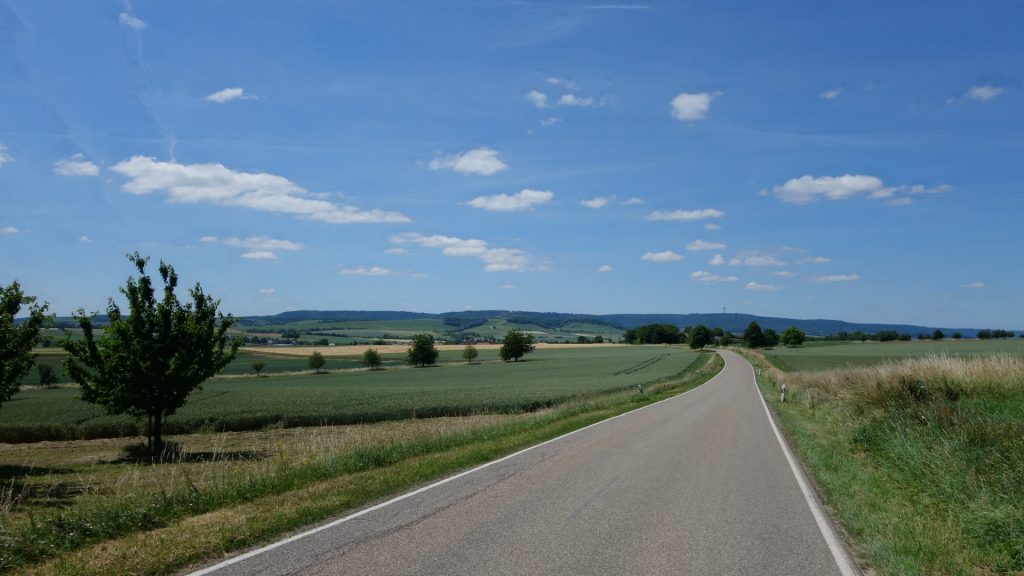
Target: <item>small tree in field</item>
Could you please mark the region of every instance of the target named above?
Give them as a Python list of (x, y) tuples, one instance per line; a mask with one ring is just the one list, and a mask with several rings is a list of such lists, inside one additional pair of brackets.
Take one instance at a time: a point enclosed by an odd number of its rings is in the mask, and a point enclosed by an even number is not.
[(224, 316), (217, 311), (220, 302), (205, 294), (198, 283), (189, 292), (193, 302), (183, 305), (174, 293), (179, 279), (171, 266), (161, 262), (159, 271), (163, 284), (162, 299), (158, 300), (152, 280), (145, 274), (146, 259), (135, 253), (128, 256), (139, 272), (139, 278), (130, 277), (121, 292), (128, 302), (129, 314), (123, 318), (120, 308), (110, 299), (107, 309), (108, 323), (100, 337), (94, 335), (92, 318), (80, 311), (75, 315), (84, 335), (80, 341), (65, 340), (64, 347), (71, 355), (65, 362), (65, 373), (82, 387), (82, 400), (101, 405), (111, 414), (127, 413), (148, 418), (148, 445), (151, 455), (163, 452), (162, 427), (164, 420), (182, 406), (191, 392), (234, 359), (240, 340), (229, 341), (227, 331), (234, 322), (233, 316)]
[(744, 345), (750, 348), (764, 348), (766, 343), (765, 337), (760, 327), (756, 322), (752, 321), (745, 330), (742, 338)]
[(935, 340), (940, 340), (944, 339), (945, 335), (942, 330), (938, 329), (937, 329), (933, 332), (932, 339)]
[(435, 364), (437, 358), (439, 353), (435, 346), (434, 337), (430, 334), (418, 334), (413, 337), (412, 344), (407, 353), (407, 362), (409, 365), (422, 367)]
[(51, 365), (45, 364), (38, 364), (37, 368), (39, 383), (41, 386), (50, 387), (55, 387), (58, 382), (58, 378), (54, 369)]
[(256, 373), (257, 377), (260, 377), (262, 370), (266, 367), (265, 363), (261, 361), (257, 361), (252, 364), (252, 368)]
[[(37, 306), (34, 298), (23, 294), (17, 281), (6, 287), (0, 286), (0, 403), (5, 402), (19, 390), (21, 380), (31, 369), (34, 364), (35, 357), (32, 353), (32, 349), (38, 341), (40, 331), (47, 319), (45, 312), (48, 305)], [(15, 325), (14, 318), (24, 305), (29, 306), (27, 319)]]
[(475, 346), (471, 345), (467, 345), (464, 349), (462, 355), (463, 359), (467, 360), (467, 363), (472, 364), (474, 360), (478, 357), (479, 353)]
[(765, 346), (771, 348), (778, 345), (780, 341), (780, 338), (778, 334), (773, 328), (768, 328), (763, 331), (764, 336)]
[(781, 339), (782, 344), (789, 347), (799, 347), (806, 341), (806, 334), (798, 328), (794, 327), (788, 327), (783, 333)]
[(504, 362), (513, 361), (518, 362), (520, 358), (533, 351), (535, 347), (532, 334), (526, 334), (517, 329), (510, 329), (505, 336), (499, 355)]
[(691, 328), (688, 333), (688, 344), (691, 349), (697, 349), (702, 350), (711, 343), (713, 338), (712, 333), (705, 325), (699, 325), (698, 326)]
[(378, 351), (369, 347), (362, 355), (362, 364), (371, 370), (378, 370), (382, 364), (382, 358)]
[(315, 370), (316, 375), (317, 374), (321, 373), (321, 368), (326, 364), (326, 360), (324, 356), (318, 351), (314, 351), (309, 357), (308, 362), (309, 367)]

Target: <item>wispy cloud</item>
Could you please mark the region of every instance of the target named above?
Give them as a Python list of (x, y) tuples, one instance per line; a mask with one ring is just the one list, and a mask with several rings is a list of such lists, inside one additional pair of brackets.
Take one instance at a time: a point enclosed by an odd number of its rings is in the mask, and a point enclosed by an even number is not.
[(342, 206), (317, 198), (306, 190), (284, 177), (265, 173), (248, 173), (231, 170), (220, 164), (183, 164), (159, 161), (150, 157), (136, 156), (112, 166), (111, 170), (127, 178), (122, 190), (131, 194), (142, 195), (158, 192), (165, 194), (171, 203), (204, 203), (245, 208), (267, 212), (290, 214), (303, 218), (337, 224), (366, 223), (400, 223), (411, 222), (410, 218), (401, 213), (381, 210), (364, 210), (351, 206)]
[(219, 241), (218, 236), (207, 235), (199, 238), (199, 242), (204, 243), (214, 243)]
[(613, 267), (609, 265), (601, 265), (597, 270), (597, 272), (604, 273), (609, 273), (613, 271)]
[(89, 236), (85, 235), (81, 235), (78, 239), (79, 244), (80, 243), (90, 243), (93, 241), (92, 240)]
[(713, 266), (717, 266), (724, 265), (726, 262), (725, 258), (720, 254), (716, 254), (710, 259), (709, 259), (708, 263)]
[(791, 278), (797, 275), (791, 271), (781, 270), (779, 271), (773, 271), (768, 274), (775, 276), (785, 278)]
[(502, 194), (476, 197), (468, 203), (472, 207), (488, 211), (502, 211), (507, 212), (531, 210), (534, 206), (549, 203), (554, 196), (553, 192), (524, 189), (513, 195)]
[(560, 106), (579, 107), (593, 107), (595, 102), (593, 98), (589, 97), (581, 97), (570, 93), (568, 94), (563, 94), (559, 99), (558, 103)]
[(716, 209), (699, 209), (697, 210), (655, 211), (647, 215), (646, 219), (652, 221), (693, 221), (709, 219), (717, 219), (723, 217), (725, 213)]
[(820, 256), (812, 256), (810, 257), (804, 258), (795, 262), (795, 264), (824, 264), (832, 262), (831, 258)]
[(785, 266), (785, 262), (778, 259), (771, 255), (754, 252), (752, 253), (744, 253), (730, 259), (728, 263), (731, 266), (737, 266), (741, 265), (755, 267)]
[(733, 282), (738, 280), (738, 277), (733, 275), (720, 275), (701, 270), (691, 273), (691, 279), (696, 281), (708, 283), (725, 282)]
[(92, 162), (85, 159), (83, 154), (79, 153), (68, 158), (56, 161), (54, 165), (54, 173), (66, 176), (95, 176), (99, 175), (100, 170), (98, 166)]
[(897, 195), (936, 194), (949, 191), (953, 188), (946, 184), (930, 187), (918, 184), (912, 185), (886, 186), (881, 179), (873, 176), (845, 174), (837, 177), (826, 176), (818, 177), (807, 175), (791, 179), (780, 185), (773, 186), (772, 191), (776, 198), (784, 202), (803, 205), (819, 199), (834, 200), (844, 200), (857, 196), (865, 196), (872, 199), (890, 199)]
[(373, 266), (369, 268), (358, 266), (360, 267), (342, 269), (340, 274), (359, 276), (385, 276), (394, 275), (394, 272), (385, 268), (377, 266)]
[(715, 231), (721, 229), (721, 225), (716, 223), (711, 222), (713, 223), (706, 223), (704, 226), (705, 229), (711, 231)]
[(755, 291), (772, 292), (780, 290), (781, 286), (770, 284), (763, 284), (755, 282), (748, 282), (745, 287), (746, 290), (751, 291)]
[(970, 283), (962, 285), (961, 284), (961, 288), (974, 289), (980, 289), (987, 288), (987, 284), (983, 282), (978, 281)]
[(277, 289), (273, 288), (261, 288), (257, 291), (262, 294), (267, 295), (271, 295), (275, 293)]
[(0, 143), (0, 167), (10, 162), (14, 162), (14, 158), (7, 152), (7, 146)]
[(530, 257), (523, 251), (518, 249), (504, 248), (492, 248), (486, 241), (475, 239), (468, 239), (439, 235), (426, 236), (418, 233), (404, 233), (390, 237), (390, 241), (395, 244), (413, 244), (429, 248), (440, 249), (443, 255), (455, 257), (477, 257), (485, 263), (484, 271), (489, 272), (523, 272), (529, 269)]
[(580, 201), (580, 205), (590, 208), (595, 209), (603, 208), (610, 203), (611, 199), (606, 197), (597, 197), (590, 199), (585, 199)]
[(715, 250), (726, 249), (726, 244), (719, 242), (711, 242), (698, 239), (692, 242), (687, 245), (687, 250), (692, 251)]
[(643, 205), (647, 203), (644, 199), (637, 197), (630, 197), (630, 198), (621, 202), (622, 205), (626, 206)]
[(141, 30), (147, 27), (147, 23), (133, 15), (126, 12), (119, 13), (118, 19), (119, 23), (135, 30)]
[(652, 6), (644, 4), (596, 4), (592, 5), (588, 5), (584, 6), (585, 9), (590, 10), (651, 10)]
[(241, 257), (245, 259), (258, 260), (276, 260), (277, 256), (275, 252), (267, 250), (255, 250), (241, 254)]
[(253, 250), (277, 250), (296, 251), (305, 249), (304, 245), (300, 243), (286, 240), (274, 239), (267, 236), (253, 236), (246, 238), (232, 237), (224, 239), (223, 243), (228, 246)]
[(259, 98), (251, 94), (247, 94), (243, 88), (239, 87), (232, 87), (230, 88), (226, 88), (206, 96), (205, 100), (219, 104), (237, 100), (254, 100)]
[(0, 228), (0, 234), (7, 235), (19, 234), (21, 231), (17, 227), (11, 226), (4, 226)]
[(458, 173), (490, 176), (509, 167), (501, 160), (499, 152), (487, 147), (480, 147), (465, 152), (436, 158), (429, 163), (429, 169), (434, 170), (447, 169)]
[(672, 117), (679, 120), (688, 121), (696, 121), (704, 119), (707, 115), (714, 99), (722, 95), (722, 92), (714, 92), (688, 93), (679, 93), (670, 103)]
[(840, 95), (842, 90), (841, 87), (837, 87), (820, 92), (819, 96), (823, 99), (830, 100), (837, 98)]
[(554, 125), (563, 121), (560, 117), (548, 117), (541, 120), (540, 121), (541, 126), (545, 127), (549, 127)]
[(832, 275), (816, 276), (811, 279), (814, 282), (825, 283), (848, 282), (857, 281), (862, 278), (858, 274), (847, 274), (843, 275)]
[(398, 247), (394, 248), (388, 249), (384, 251), (385, 254), (394, 255), (408, 255), (409, 251), (403, 248)]
[(685, 259), (685, 256), (676, 253), (670, 250), (658, 252), (650, 252), (644, 253), (641, 257), (641, 259), (648, 261), (661, 263), (666, 262), (681, 261)]
[(977, 85), (972, 87), (966, 92), (965, 96), (976, 101), (982, 102), (986, 102), (1000, 95), (1004, 92), (1004, 88), (991, 85)]
[(524, 96), (526, 99), (537, 108), (543, 109), (547, 107), (547, 103), (548, 95), (536, 90), (532, 90)]

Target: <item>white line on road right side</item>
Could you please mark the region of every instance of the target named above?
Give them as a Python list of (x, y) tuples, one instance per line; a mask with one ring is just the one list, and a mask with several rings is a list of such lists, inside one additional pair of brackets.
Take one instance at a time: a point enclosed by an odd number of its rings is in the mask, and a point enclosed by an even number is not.
[(758, 386), (755, 372), (752, 365), (745, 361), (751, 372), (755, 392), (760, 398), (776, 438), (786, 458), (819, 529), (840, 571), (843, 576), (858, 576), (862, 574), (850, 557), (848, 552), (837, 536), (833, 527), (822, 508), (802, 470), (798, 464), (772, 415)]

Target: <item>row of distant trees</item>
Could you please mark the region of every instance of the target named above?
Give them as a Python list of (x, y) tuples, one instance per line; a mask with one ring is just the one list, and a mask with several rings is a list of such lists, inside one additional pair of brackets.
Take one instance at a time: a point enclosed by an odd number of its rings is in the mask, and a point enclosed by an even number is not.
[[(630, 329), (625, 331), (623, 340), (628, 343), (637, 344), (686, 344), (693, 349), (702, 349), (709, 345), (728, 346), (735, 340), (730, 333), (719, 327), (711, 328), (704, 325), (688, 326), (680, 330), (677, 326), (669, 324), (650, 324)], [(775, 347), (781, 343), (787, 346), (801, 346), (806, 340), (805, 332), (795, 327), (789, 327), (781, 335), (771, 328), (762, 330), (756, 322), (750, 322), (741, 339), (743, 345), (753, 348)]]

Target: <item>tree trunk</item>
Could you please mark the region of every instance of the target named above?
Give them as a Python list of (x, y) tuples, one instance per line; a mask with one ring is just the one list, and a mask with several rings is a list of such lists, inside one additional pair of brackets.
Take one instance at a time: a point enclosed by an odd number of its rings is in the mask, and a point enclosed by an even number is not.
[(164, 446), (162, 439), (161, 427), (162, 423), (162, 414), (158, 412), (152, 416), (152, 422), (153, 422), (150, 433), (152, 438), (151, 445), (151, 453), (155, 455), (162, 453)]

